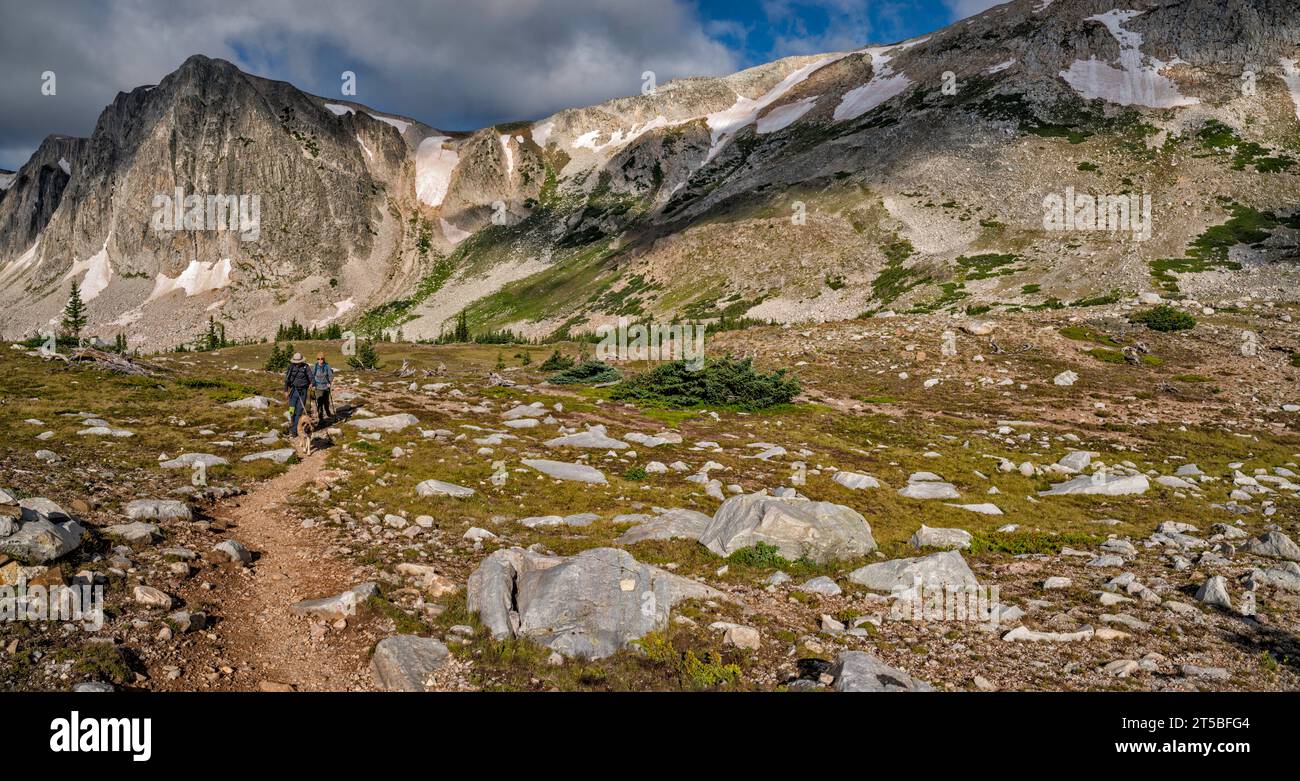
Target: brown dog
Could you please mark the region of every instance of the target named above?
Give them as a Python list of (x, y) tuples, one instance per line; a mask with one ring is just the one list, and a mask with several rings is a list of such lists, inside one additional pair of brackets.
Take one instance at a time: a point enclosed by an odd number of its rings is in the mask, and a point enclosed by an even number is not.
[(299, 452), (301, 457), (305, 458), (311, 455), (313, 445), (314, 425), (311, 420), (310, 415), (304, 413), (299, 420), (297, 435), (295, 446)]

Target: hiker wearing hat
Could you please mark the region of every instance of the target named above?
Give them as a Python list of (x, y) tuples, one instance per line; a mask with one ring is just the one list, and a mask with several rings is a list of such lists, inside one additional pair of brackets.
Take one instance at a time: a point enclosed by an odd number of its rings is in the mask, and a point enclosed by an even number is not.
[(308, 389), (311, 384), (311, 371), (301, 353), (294, 353), (285, 375), (284, 383), (286, 399), (291, 408), (290, 436), (296, 435), (301, 414), (306, 410)]

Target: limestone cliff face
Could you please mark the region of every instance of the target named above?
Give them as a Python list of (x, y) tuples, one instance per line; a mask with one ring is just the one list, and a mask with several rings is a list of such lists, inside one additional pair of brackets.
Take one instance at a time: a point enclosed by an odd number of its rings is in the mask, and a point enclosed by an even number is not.
[(58, 207), (70, 178), (69, 170), (76, 164), (85, 140), (61, 136), (51, 136), (45, 139), (30, 159), (19, 171), (0, 175), (0, 219), (0, 258), (9, 259), (22, 254), (31, 247), (50, 221)]
[[(126, 331), (133, 344), (163, 348), (185, 340), (213, 315), (235, 336), (262, 337), (287, 319), (403, 329), (408, 336), (435, 336), (464, 307), (478, 327), (513, 327), (533, 334), (591, 326), (615, 316), (742, 315), (788, 320), (842, 317), (892, 306), (1038, 305), (1029, 289), (1066, 301), (1101, 292), (1150, 289), (1153, 260), (1181, 256), (1197, 234), (1226, 219), (1225, 197), (1289, 221), (1285, 208), (1300, 200), (1300, 12), (1292, 0), (1017, 0), (918, 39), (853, 51), (784, 59), (721, 78), (679, 79), (638, 95), (472, 132), (448, 132), (346, 100), (324, 99), (196, 55), (156, 85), (116, 96), (88, 139), (49, 138), (0, 193), (0, 333), (13, 338), (54, 319), (74, 280), (89, 293), (92, 332)], [(1151, 194), (1155, 205), (1151, 240), (1139, 245), (1112, 236), (1044, 233), (1041, 202), (1046, 192), (1070, 186), (1080, 191)], [(1186, 290), (1211, 296), (1246, 289), (1293, 297), (1294, 236), (1281, 226), (1264, 242), (1233, 248), (1231, 261), (1180, 279)], [(257, 231), (158, 227), (159, 205), (180, 196), (256, 198)], [(994, 271), (972, 271), (970, 256), (1015, 257)]]

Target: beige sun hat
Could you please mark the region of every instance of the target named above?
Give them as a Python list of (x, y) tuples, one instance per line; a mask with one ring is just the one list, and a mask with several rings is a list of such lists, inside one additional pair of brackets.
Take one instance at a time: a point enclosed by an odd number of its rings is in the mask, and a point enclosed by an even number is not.
[(295, 352), (291, 359), (292, 363), (306, 363), (301, 353)]

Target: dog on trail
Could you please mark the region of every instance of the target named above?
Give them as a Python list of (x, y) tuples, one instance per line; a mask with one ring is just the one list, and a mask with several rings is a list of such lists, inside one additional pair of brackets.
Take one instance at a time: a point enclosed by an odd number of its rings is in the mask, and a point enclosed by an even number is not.
[(303, 459), (312, 454), (314, 427), (310, 415), (304, 413), (299, 420), (295, 447)]

